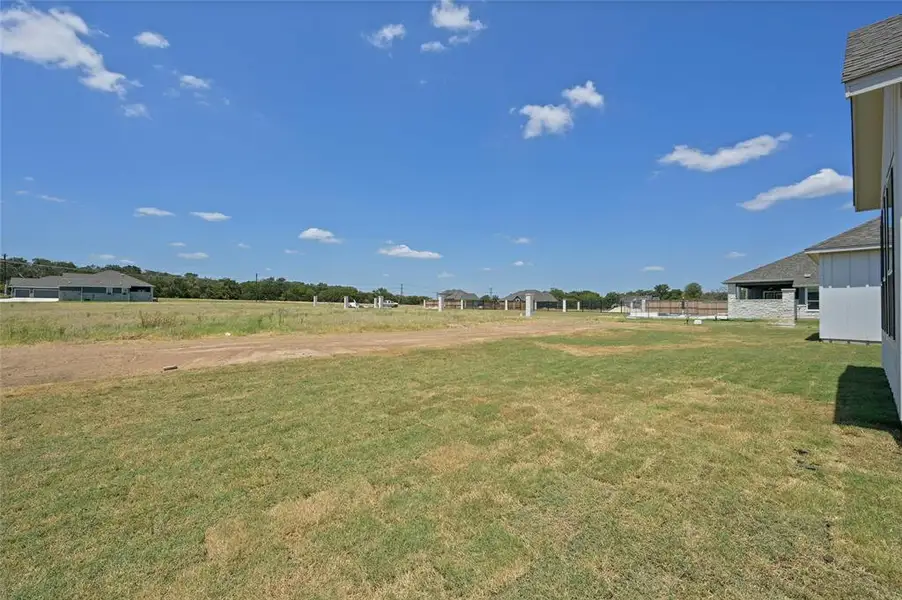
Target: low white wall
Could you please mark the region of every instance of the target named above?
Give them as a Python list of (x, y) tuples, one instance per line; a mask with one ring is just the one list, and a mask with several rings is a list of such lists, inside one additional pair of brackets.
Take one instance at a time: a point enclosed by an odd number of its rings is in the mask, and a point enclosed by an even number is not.
[(796, 310), (795, 291), (791, 289), (785, 289), (781, 299), (738, 299), (735, 294), (728, 294), (728, 317), (734, 319), (768, 320), (776, 321), (784, 325), (794, 325), (797, 317)]
[(869, 342), (882, 342), (881, 323), (881, 296), (879, 287), (849, 287), (847, 288), (821, 288), (820, 297), (821, 314), (820, 325), (820, 338), (826, 340), (858, 341)]

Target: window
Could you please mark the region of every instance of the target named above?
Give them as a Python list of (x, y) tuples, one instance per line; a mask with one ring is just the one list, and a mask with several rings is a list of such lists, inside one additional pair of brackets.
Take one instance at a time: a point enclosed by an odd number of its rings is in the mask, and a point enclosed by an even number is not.
[(896, 303), (894, 245), (894, 169), (891, 165), (885, 182), (881, 204), (881, 296), (881, 318), (883, 331), (892, 339), (896, 339)]
[(122, 288), (118, 287), (114, 287), (113, 289), (112, 287), (112, 294), (122, 294)]
[(82, 287), (82, 292), (86, 294), (107, 294), (107, 288), (103, 287), (89, 287), (85, 286), (87, 287)]
[(807, 288), (807, 310), (819, 310), (819, 288), (815, 288)]

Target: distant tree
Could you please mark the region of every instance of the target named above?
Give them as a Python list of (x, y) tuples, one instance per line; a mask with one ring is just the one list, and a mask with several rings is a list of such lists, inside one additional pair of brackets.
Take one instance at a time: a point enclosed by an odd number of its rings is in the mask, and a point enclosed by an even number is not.
[(699, 283), (695, 282), (691, 282), (685, 286), (683, 294), (686, 300), (697, 300), (701, 298), (703, 291), (702, 287)]
[(609, 309), (619, 305), (622, 300), (622, 296), (617, 292), (612, 292), (607, 293), (603, 298), (602, 304), (604, 309)]
[(659, 284), (653, 287), (653, 295), (661, 299), (668, 299), (670, 294), (670, 286), (667, 284)]
[(559, 301), (566, 297), (567, 295), (563, 290), (556, 288), (550, 288), (549, 293), (553, 296)]

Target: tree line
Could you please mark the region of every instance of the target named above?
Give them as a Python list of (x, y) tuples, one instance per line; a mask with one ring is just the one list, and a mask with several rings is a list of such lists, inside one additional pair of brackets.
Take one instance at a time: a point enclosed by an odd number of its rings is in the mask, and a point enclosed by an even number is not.
[[(367, 304), (378, 296), (403, 304), (416, 305), (433, 298), (419, 295), (399, 295), (383, 287), (368, 291), (349, 286), (338, 286), (325, 283), (308, 283), (272, 277), (240, 282), (230, 278), (206, 278), (193, 273), (178, 274), (142, 269), (133, 265), (88, 265), (78, 266), (71, 262), (37, 258), (29, 260), (19, 256), (0, 260), (0, 276), (4, 290), (11, 277), (37, 278), (66, 272), (81, 273), (94, 273), (105, 270), (113, 270), (139, 278), (154, 286), (154, 296), (163, 298), (229, 299), (279, 301), (311, 301), (315, 295), (322, 302), (342, 302), (345, 296)], [(589, 290), (564, 291), (553, 287), (549, 292), (559, 300), (567, 299), (569, 303), (581, 302), (583, 307), (608, 309), (619, 305), (624, 297), (645, 296), (668, 300), (726, 300), (726, 291), (705, 292), (698, 283), (690, 283), (681, 290), (662, 283), (649, 290), (634, 290), (626, 292), (609, 292), (605, 295)], [(498, 301), (498, 297), (485, 295), (481, 299), (486, 302)]]

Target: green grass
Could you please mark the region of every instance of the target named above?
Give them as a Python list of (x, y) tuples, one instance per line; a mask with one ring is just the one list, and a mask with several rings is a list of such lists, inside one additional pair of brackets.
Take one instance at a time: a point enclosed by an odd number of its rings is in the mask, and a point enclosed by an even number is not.
[[(365, 356), (241, 366), (119, 381), (57, 385), (5, 391), (2, 451), (2, 563), (6, 592), (10, 598), (650, 598), (897, 598), (902, 596), (902, 453), (895, 411), (879, 366), (879, 348), (806, 342), (812, 326), (788, 330), (745, 324), (711, 324), (696, 328), (642, 323), (614, 333), (497, 342), (393, 357)], [(679, 347), (655, 344), (656, 332)]]
[(447, 310), (440, 313), (416, 307), (402, 307), (380, 310), (371, 309), (345, 310), (339, 305), (323, 304), (314, 308), (312, 303), (187, 300), (172, 300), (155, 303), (91, 303), (71, 302), (49, 303), (10, 303), (0, 305), (0, 345), (14, 345), (61, 341), (84, 342), (108, 340), (155, 339), (182, 339), (226, 334), (243, 335), (262, 333), (324, 333), (416, 330), (493, 322), (510, 322), (520, 318), (517, 311)]

